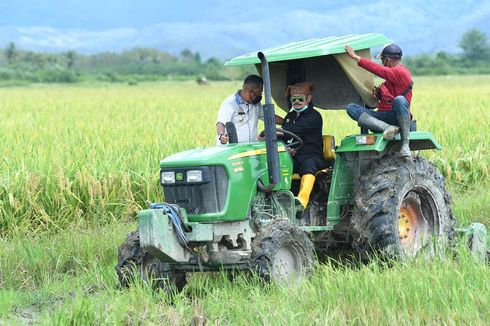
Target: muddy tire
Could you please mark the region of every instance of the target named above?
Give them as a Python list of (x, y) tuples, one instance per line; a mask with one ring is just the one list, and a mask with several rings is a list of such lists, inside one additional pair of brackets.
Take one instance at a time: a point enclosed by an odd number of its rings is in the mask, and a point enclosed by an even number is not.
[(360, 178), (359, 186), (356, 192), (354, 212), (352, 219), (353, 237), (353, 244), (362, 258), (368, 258), (373, 253), (384, 258), (396, 258), (401, 259), (418, 255), (423, 255), (427, 257), (442, 253), (441, 248), (454, 240), (454, 229), (455, 221), (451, 209), (451, 199), (449, 193), (445, 190), (444, 179), (429, 160), (421, 157), (413, 157), (407, 160), (399, 157), (386, 157), (371, 164), (367, 173)]
[(154, 290), (162, 289), (169, 294), (176, 291), (181, 291), (186, 283), (186, 277), (185, 272), (173, 271), (169, 265), (163, 262), (141, 249), (138, 230), (128, 234), (126, 240), (118, 249), (118, 263), (116, 267), (117, 276), (122, 287), (127, 287), (136, 280), (140, 280), (151, 285)]
[(260, 277), (267, 282), (272, 282), (284, 285), (292, 285), (297, 284), (303, 279), (311, 275), (313, 271), (316, 261), (313, 244), (308, 237), (305, 231), (285, 219), (276, 219), (264, 228), (252, 243), (252, 270), (257, 272)]

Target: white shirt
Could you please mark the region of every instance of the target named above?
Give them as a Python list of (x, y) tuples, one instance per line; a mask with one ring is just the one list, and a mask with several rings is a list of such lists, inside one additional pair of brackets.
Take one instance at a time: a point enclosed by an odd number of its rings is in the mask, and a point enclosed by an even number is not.
[[(225, 99), (221, 105), (218, 112), (217, 122), (226, 125), (226, 122), (233, 122), (235, 125), (237, 133), (238, 142), (253, 142), (258, 140), (257, 133), (258, 119), (263, 120), (263, 110), (261, 102), (255, 105), (244, 102), (239, 94), (235, 93)], [(221, 144), (218, 139), (217, 143)]]

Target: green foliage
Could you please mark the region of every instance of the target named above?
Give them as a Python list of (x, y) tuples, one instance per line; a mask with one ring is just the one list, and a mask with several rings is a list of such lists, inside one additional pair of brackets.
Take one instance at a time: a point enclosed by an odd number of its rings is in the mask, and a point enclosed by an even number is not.
[[(146, 48), (136, 48), (118, 53), (107, 52), (91, 55), (83, 55), (72, 51), (50, 54), (19, 50), (14, 43), (10, 43), (4, 50), (0, 59), (0, 81), (14, 82), (19, 81), (35, 83), (71, 83), (86, 80), (99, 80), (103, 81), (132, 83), (140, 81), (149, 81), (175, 79), (195, 79), (199, 76), (204, 76), (209, 80), (232, 80), (241, 79), (251, 73), (255, 73), (255, 66), (226, 67), (218, 58), (210, 58), (203, 62), (198, 51), (194, 53), (189, 49), (185, 49), (177, 56), (173, 56), (163, 51)], [(414, 75), (486, 74), (490, 73), (490, 53), (486, 35), (475, 29), (471, 29), (462, 36), (460, 45), (464, 52), (461, 56), (440, 51), (433, 55), (425, 54), (403, 58), (404, 62), (411, 70)]]
[[(151, 291), (149, 286), (136, 282), (130, 289), (119, 289), (114, 269), (117, 259), (117, 248), (128, 232), (136, 228), (134, 213), (148, 203), (162, 200), (157, 167), (161, 158), (186, 149), (213, 145), (215, 141), (214, 119), (221, 101), (240, 86), (241, 82), (218, 82), (202, 87), (190, 80), (181, 82), (171, 81), (133, 86), (122, 84), (35, 85), (28, 87), (0, 88), (0, 152), (0, 246), (0, 324), (85, 325), (131, 325), (135, 324), (180, 325), (330, 325), (360, 324), (377, 325), (405, 324), (424, 325), (490, 324), (490, 284), (489, 266), (475, 261), (464, 248), (464, 243), (457, 243), (455, 258), (450, 251), (444, 260), (427, 261), (424, 257), (404, 264), (393, 262), (389, 266), (378, 263), (353, 267), (332, 261), (319, 266), (310, 280), (295, 288), (283, 288), (263, 284), (248, 274), (237, 275), (232, 282), (226, 273), (197, 273), (191, 276), (185, 289), (170, 302), (164, 293)], [(422, 151), (421, 154), (433, 160), (446, 178), (454, 202), (453, 209), (460, 225), (476, 220), (490, 227), (490, 164), (488, 131), (490, 127), (490, 76), (460, 76), (456, 77), (416, 77), (412, 108), (420, 130), (430, 130), (444, 147), (443, 151)], [(338, 142), (347, 135), (359, 132), (358, 126), (341, 110), (322, 112), (325, 133), (334, 135)]]
[(17, 58), (18, 54), (15, 44), (13, 42), (9, 43), (9, 44), (5, 50), (5, 57), (7, 61), (9, 64), (13, 64)]
[(50, 69), (48, 70), (42, 70), (37, 72), (36, 76), (40, 82), (51, 83), (73, 83), (78, 81), (77, 75), (73, 71), (62, 69)]
[(462, 55), (455, 55), (442, 51), (438, 52), (434, 55), (425, 54), (404, 58), (404, 64), (409, 67), (413, 75), (441, 75), (464, 74), (490, 74), (490, 48), (487, 42), (485, 34), (475, 29), (471, 29), (463, 35), (460, 42), (460, 46), (464, 51)]
[(178, 78), (194, 79), (198, 76), (204, 76), (209, 80), (219, 80), (242, 79), (250, 69), (246, 70), (242, 68), (224, 66), (222, 61), (216, 58), (211, 58), (203, 62), (199, 53), (194, 53), (188, 49), (183, 50), (177, 58), (165, 52), (154, 49), (142, 48), (136, 48), (118, 53), (107, 52), (91, 55), (83, 55), (72, 51), (52, 54), (18, 50), (14, 43), (10, 43), (0, 56), (0, 81), (24, 81), (34, 83), (70, 83), (85, 80), (100, 80), (112, 82), (121, 82), (134, 83), (136, 78), (139, 81), (146, 81), (165, 80), (173, 78)]
[(0, 324), (82, 325), (134, 325), (138, 324), (183, 325), (338, 325), (352, 324), (381, 325), (405, 324), (424, 325), (429, 324), (454, 325), (464, 324), (487, 325), (490, 321), (490, 314), (487, 308), (490, 304), (490, 278), (489, 267), (472, 259), (460, 241), (454, 249), (456, 258), (451, 250), (445, 259), (427, 261), (424, 257), (405, 263), (393, 262), (389, 265), (376, 262), (354, 267), (330, 260), (316, 268), (312, 278), (297, 287), (285, 288), (264, 284), (251, 275), (239, 274), (231, 280), (227, 273), (193, 273), (182, 293), (174, 295), (171, 302), (163, 292), (153, 292), (149, 286), (136, 281), (129, 289), (118, 289), (114, 268), (117, 258), (117, 248), (129, 231), (135, 228), (135, 224), (113, 223), (104, 227), (92, 228), (76, 228), (51, 236), (35, 238), (24, 236), (3, 242), (0, 254)]
[(67, 67), (69, 69), (70, 69), (74, 68), (77, 55), (75, 51), (69, 51), (64, 55), (66, 55)]
[(490, 48), (487, 42), (487, 36), (482, 32), (476, 29), (471, 29), (462, 36), (459, 46), (464, 50), (464, 57), (468, 60), (472, 62), (489, 61), (490, 52)]
[[(189, 49), (185, 49), (177, 56), (173, 56), (163, 51), (147, 48), (135, 48), (118, 53), (106, 52), (90, 55), (83, 55), (73, 51), (69, 51), (62, 53), (40, 53), (18, 49), (14, 43), (10, 43), (0, 54), (0, 79), (5, 85), (17, 82), (42, 83), (71, 83), (88, 80), (95, 80), (113, 82), (122, 82), (130, 84), (137, 82), (176, 79), (196, 80), (200, 76), (204, 76), (208, 80), (242, 80), (247, 74), (256, 73), (254, 65), (232, 67), (224, 66), (222, 61), (213, 57), (203, 61), (199, 52), (193, 52)], [(404, 58), (404, 64), (410, 68), (413, 75), (490, 74), (490, 51), (485, 34), (475, 29), (471, 29), (461, 37), (460, 45), (464, 52), (461, 56), (441, 51), (434, 54), (423, 54)]]
[[(130, 220), (139, 209), (162, 199), (162, 191), (158, 181), (158, 163), (163, 157), (187, 149), (213, 145), (215, 141), (215, 117), (222, 100), (241, 86), (240, 82), (215, 82), (201, 87), (193, 79), (186, 81), (169, 81), (149, 84), (84, 85), (14, 87), (0, 88), (0, 149), (2, 156), (0, 163), (0, 235), (8, 236), (14, 233), (36, 233), (52, 232), (69, 228), (74, 224), (103, 224), (118, 220)], [(412, 108), (420, 130), (430, 130), (444, 147), (441, 152), (423, 151), (423, 155), (433, 160), (452, 186), (463, 189), (490, 184), (490, 171), (489, 140), (485, 133), (490, 129), (490, 101), (490, 76), (468, 76), (447, 78), (419, 78), (415, 80), (415, 92)], [(342, 110), (322, 112), (325, 134), (333, 134), (338, 141), (360, 130)], [(483, 208), (482, 214), (490, 217), (490, 210)]]

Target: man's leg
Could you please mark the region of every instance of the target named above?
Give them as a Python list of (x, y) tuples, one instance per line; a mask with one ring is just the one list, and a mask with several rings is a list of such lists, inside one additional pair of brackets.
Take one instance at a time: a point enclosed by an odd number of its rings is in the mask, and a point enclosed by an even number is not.
[(347, 105), (346, 111), (350, 118), (356, 121), (358, 121), (363, 112), (364, 113), (370, 112), (370, 110), (359, 105), (354, 103), (350, 103), (352, 104)]
[(408, 102), (404, 96), (401, 95), (396, 97), (395, 98), (393, 102), (392, 109), (393, 113), (394, 112), (397, 117), (400, 116), (410, 116), (409, 106)]
[[(387, 140), (392, 140), (399, 132), (399, 128), (395, 126), (389, 124), (380, 119), (376, 118), (372, 115), (367, 113), (362, 113), (358, 121), (359, 125), (360, 125), (369, 129), (376, 132), (383, 132), (383, 138)], [(372, 113), (377, 113), (376, 111)]]
[(400, 153), (401, 157), (409, 157), (411, 156), (409, 144), (410, 128), (410, 119), (409, 104), (404, 96), (397, 96), (394, 101), (392, 111), (396, 114), (396, 118), (400, 127), (401, 142)]
[(308, 204), (310, 195), (313, 188), (314, 184), (316, 178), (314, 174), (305, 174), (301, 176), (301, 180), (299, 192), (297, 197), (304, 209), (307, 205)]
[(358, 121), (359, 126), (369, 129), (375, 132), (383, 132), (383, 137), (387, 140), (392, 140), (399, 132), (399, 128), (391, 124), (396, 124), (397, 120), (392, 117), (392, 113), (388, 112), (379, 112), (371, 110), (364, 108), (359, 105), (355, 104), (349, 104), (347, 107), (347, 114), (354, 120)]
[(300, 202), (305, 209), (308, 203), (310, 195), (314, 185), (316, 179), (315, 174), (326, 166), (326, 163), (323, 157), (313, 156), (301, 162), (300, 170), (299, 172), (301, 176), (301, 182), (299, 192), (297, 197)]

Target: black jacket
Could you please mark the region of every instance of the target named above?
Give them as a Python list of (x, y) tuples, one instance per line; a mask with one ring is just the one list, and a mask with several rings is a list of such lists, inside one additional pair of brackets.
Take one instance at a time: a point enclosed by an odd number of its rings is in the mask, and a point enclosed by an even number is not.
[[(298, 114), (297, 112), (292, 109), (289, 112), (285, 117), (282, 126), (282, 128), (299, 136), (303, 141), (303, 146), (297, 151), (296, 158), (299, 163), (310, 157), (315, 156), (323, 158), (322, 117), (311, 105), (308, 109)], [(291, 137), (285, 136), (283, 139), (285, 143), (292, 141)]]

